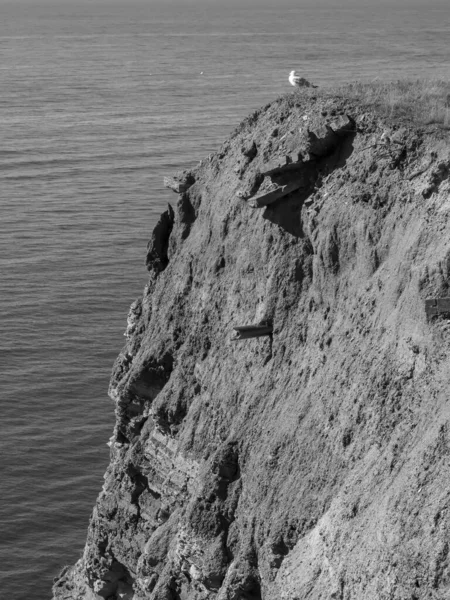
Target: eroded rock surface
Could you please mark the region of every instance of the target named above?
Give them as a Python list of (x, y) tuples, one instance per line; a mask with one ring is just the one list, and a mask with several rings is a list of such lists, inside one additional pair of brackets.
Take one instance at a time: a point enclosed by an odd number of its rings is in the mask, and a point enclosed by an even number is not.
[[(125, 346), (115, 364), (109, 393), (116, 404), (117, 421), (111, 443), (111, 461), (90, 522), (85, 552), (77, 564), (61, 573), (53, 588), (56, 600), (195, 600), (412, 599), (450, 597), (449, 524), (450, 499), (449, 325), (446, 320), (427, 321), (424, 299), (450, 294), (449, 139), (388, 121), (344, 98), (309, 91), (280, 99), (247, 118), (223, 146), (191, 172), (190, 185), (157, 224), (146, 259), (151, 276), (142, 296), (130, 307)], [(248, 205), (268, 174), (277, 180), (301, 183), (295, 191), (256, 212)], [(274, 328), (271, 336), (232, 342), (233, 326), (269, 322)]]

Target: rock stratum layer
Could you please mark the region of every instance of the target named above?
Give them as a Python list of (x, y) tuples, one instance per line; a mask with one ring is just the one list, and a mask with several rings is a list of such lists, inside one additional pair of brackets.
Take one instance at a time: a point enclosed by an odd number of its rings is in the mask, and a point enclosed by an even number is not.
[[(109, 389), (118, 417), (111, 442), (111, 461), (90, 522), (84, 556), (55, 580), (53, 593), (56, 600), (157, 600), (450, 599), (450, 403), (450, 331), (447, 319), (426, 319), (424, 299), (450, 295), (450, 158), (447, 134), (389, 120), (349, 99), (307, 90), (280, 99), (248, 117), (221, 148), (189, 172), (167, 182), (179, 195), (159, 220), (149, 244), (147, 263), (150, 275), (144, 294), (130, 306), (125, 345), (115, 364)], [(253, 324), (273, 327), (272, 335), (232, 341), (233, 327)], [(267, 194), (272, 203), (258, 207), (257, 199)]]

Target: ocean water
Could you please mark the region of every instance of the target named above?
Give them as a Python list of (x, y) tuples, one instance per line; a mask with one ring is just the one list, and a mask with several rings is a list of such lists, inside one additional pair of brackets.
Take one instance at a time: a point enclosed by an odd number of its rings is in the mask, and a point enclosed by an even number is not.
[(338, 9), (333, 2), (231, 2), (207, 0), (152, 2), (94, 0), (90, 2), (22, 0), (0, 3), (0, 326), (2, 431), (0, 437), (0, 596), (12, 600), (51, 598), (51, 581), (63, 565), (75, 562), (82, 552), (88, 521), (109, 457), (106, 444), (113, 428), (113, 405), (106, 393), (113, 360), (121, 349), (128, 308), (147, 282), (144, 261), (147, 240), (162, 209), (177, 197), (162, 187), (163, 176), (191, 166), (217, 148), (246, 114), (291, 89), (286, 76), (294, 68), (319, 85), (358, 79), (414, 77), (450, 77), (450, 5), (417, 1), (342, 4)]

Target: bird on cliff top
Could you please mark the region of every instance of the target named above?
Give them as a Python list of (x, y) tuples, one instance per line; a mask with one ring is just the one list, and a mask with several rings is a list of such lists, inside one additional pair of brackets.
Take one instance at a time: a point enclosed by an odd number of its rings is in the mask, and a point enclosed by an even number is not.
[(295, 70), (291, 70), (289, 77), (289, 80), (290, 84), (296, 87), (315, 87), (317, 86), (312, 86), (312, 84), (304, 78), (300, 77), (295, 74)]

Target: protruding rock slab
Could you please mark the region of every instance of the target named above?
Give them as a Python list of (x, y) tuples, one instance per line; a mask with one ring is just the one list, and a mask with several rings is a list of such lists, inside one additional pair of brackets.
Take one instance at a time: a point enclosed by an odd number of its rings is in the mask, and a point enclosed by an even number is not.
[(346, 136), (355, 131), (355, 124), (353, 119), (347, 115), (341, 115), (330, 123), (324, 123), (312, 129), (307, 129), (307, 150), (310, 155), (318, 157), (322, 157), (327, 155), (334, 151), (341, 141), (340, 138)]
[(301, 168), (303, 164), (303, 158), (300, 152), (294, 152), (293, 153), (275, 158), (266, 163), (263, 167), (261, 173), (266, 176), (282, 173), (289, 171), (296, 170)]
[(355, 131), (355, 122), (350, 116), (346, 115), (341, 115), (335, 120), (331, 123), (331, 127), (334, 132), (338, 135), (346, 135), (350, 133)]
[(273, 327), (270, 325), (250, 325), (246, 326), (242, 326), (234, 327), (235, 333), (232, 338), (232, 341), (237, 341), (242, 339), (246, 339), (264, 336), (271, 335), (273, 331)]
[(444, 298), (430, 298), (425, 300), (425, 311), (428, 317), (435, 316), (442, 314), (450, 313), (450, 297), (446, 297)]
[[(293, 130), (286, 143), (286, 150), (288, 155), (295, 153), (298, 157), (302, 157), (303, 162), (314, 160), (324, 157), (332, 153), (342, 142), (345, 137), (356, 132), (355, 120), (349, 115), (344, 114), (335, 116), (332, 120), (322, 119), (315, 115), (305, 115), (307, 118), (302, 126), (297, 130)], [(299, 168), (302, 168), (302, 162), (299, 162)], [(291, 166), (290, 169), (295, 168)]]
[(337, 133), (332, 129), (330, 125), (326, 124), (325, 125), (318, 127), (313, 130), (308, 129), (307, 133), (308, 137), (308, 150), (311, 155), (318, 156), (324, 156), (330, 153), (338, 145), (339, 141)]
[(164, 186), (167, 188), (172, 190), (177, 193), (182, 193), (186, 191), (191, 187), (193, 183), (188, 180), (190, 179), (183, 180), (181, 181), (173, 177), (164, 177)]
[[(353, 119), (347, 115), (341, 115), (330, 123), (324, 123), (311, 129), (307, 129), (307, 143), (303, 150), (314, 156), (323, 156), (331, 152), (339, 143), (339, 138), (347, 135), (355, 130), (355, 124)], [(284, 155), (276, 157), (263, 165), (261, 172), (264, 176), (269, 176), (273, 175), (301, 169), (304, 163), (304, 156), (301, 151), (296, 150)]]
[(272, 188), (258, 193), (249, 200), (249, 205), (253, 208), (260, 208), (268, 205), (301, 188), (303, 184), (302, 181), (293, 181), (284, 185), (274, 184)]

